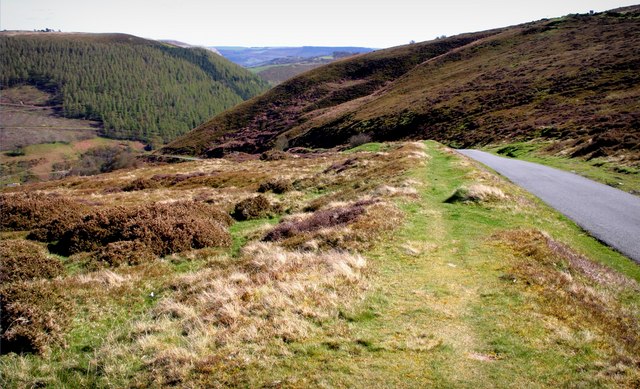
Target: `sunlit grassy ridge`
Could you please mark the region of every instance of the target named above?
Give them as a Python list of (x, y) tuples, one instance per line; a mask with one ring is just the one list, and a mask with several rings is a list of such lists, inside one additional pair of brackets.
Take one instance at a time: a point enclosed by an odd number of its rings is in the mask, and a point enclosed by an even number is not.
[[(97, 267), (96, 252), (58, 258), (66, 269), (65, 277), (21, 283), (37, 293), (48, 293), (50, 302), (60, 301), (71, 320), (59, 329), (63, 341), (50, 343), (40, 354), (1, 355), (2, 387), (42, 385), (63, 386), (155, 386), (410, 387), (559, 387), (572, 385), (612, 387), (637, 387), (640, 271), (637, 265), (584, 234), (578, 227), (521, 190), (435, 142), (403, 144), (368, 144), (350, 153), (288, 154), (278, 160), (224, 159), (157, 166), (87, 178), (71, 178), (58, 182), (34, 184), (28, 188), (81, 203), (81, 209), (107, 210), (116, 205), (128, 207), (153, 202), (191, 201), (210, 203), (233, 214), (240, 201), (257, 196), (256, 190), (276, 187), (264, 183), (287, 180), (292, 184), (283, 193), (263, 192), (270, 205), (266, 215), (230, 226), (231, 246), (188, 251), (119, 267)], [(2, 236), (23, 240), (25, 233), (5, 231)], [(462, 187), (467, 195), (447, 202)], [(24, 300), (36, 309), (46, 309), (37, 302)]]

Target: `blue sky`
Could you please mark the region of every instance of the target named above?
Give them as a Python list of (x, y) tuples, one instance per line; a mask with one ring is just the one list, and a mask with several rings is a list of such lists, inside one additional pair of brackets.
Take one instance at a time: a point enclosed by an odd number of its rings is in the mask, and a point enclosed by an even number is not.
[(507, 1), (490, 0), (480, 1), (458, 0), (423, 1), (417, 0), (212, 0), (146, 1), (132, 0), (0, 0), (0, 29), (24, 29), (28, 30), (48, 28), (70, 32), (121, 32), (154, 39), (174, 39), (197, 45), (290, 46), (309, 45), (387, 47), (405, 44), (411, 40), (420, 41), (429, 40), (441, 35), (453, 35), (464, 32), (472, 32), (574, 13), (584, 13), (590, 10), (600, 11), (634, 4), (634, 1), (604, 0)]

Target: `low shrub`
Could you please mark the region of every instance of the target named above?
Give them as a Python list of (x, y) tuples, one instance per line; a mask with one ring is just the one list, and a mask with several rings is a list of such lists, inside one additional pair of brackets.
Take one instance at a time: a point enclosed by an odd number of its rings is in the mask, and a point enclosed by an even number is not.
[(282, 194), (292, 190), (293, 186), (291, 182), (287, 180), (283, 179), (278, 179), (272, 180), (262, 183), (259, 187), (257, 191), (261, 193), (272, 192), (276, 194)]
[(367, 134), (361, 133), (362, 134), (357, 134), (350, 137), (349, 140), (349, 146), (352, 148), (368, 143), (372, 141), (372, 137), (371, 136)]
[(121, 189), (126, 192), (137, 191), (148, 189), (156, 189), (161, 187), (160, 182), (157, 180), (141, 178), (137, 178), (128, 184)]
[(28, 282), (22, 281), (9, 284), (0, 288), (0, 345), (0, 353), (4, 354), (12, 352), (21, 353), (28, 352), (43, 353), (55, 344), (62, 344), (64, 334), (71, 321), (73, 308), (71, 301), (64, 297), (59, 288), (58, 284), (43, 280)]
[(20, 193), (16, 194), (0, 194), (0, 230), (30, 230), (44, 225), (55, 219), (66, 220), (70, 218), (79, 218), (86, 210), (85, 206), (73, 201), (58, 195), (35, 193)]
[(130, 208), (118, 207), (98, 211), (85, 217), (82, 221), (64, 233), (55, 249), (61, 253), (67, 255), (85, 251), (96, 251), (110, 243), (122, 241), (138, 241), (146, 245), (153, 254), (162, 256), (195, 248), (228, 246), (232, 242), (227, 227), (233, 222), (229, 215), (213, 205), (188, 201), (171, 203), (145, 205)]
[(246, 198), (235, 205), (232, 217), (239, 221), (249, 220), (262, 218), (268, 215), (272, 209), (271, 204), (267, 198), (262, 195)]
[(322, 210), (317, 211), (307, 217), (298, 220), (281, 222), (265, 236), (263, 240), (268, 241), (277, 241), (289, 238), (301, 233), (311, 232), (326, 228), (346, 225), (355, 221), (361, 215), (365, 212), (367, 206), (376, 202), (373, 200), (365, 200), (354, 203), (353, 205)]
[(139, 265), (153, 261), (155, 258), (150, 249), (145, 244), (138, 241), (120, 241), (110, 243), (98, 250), (95, 256), (95, 260), (101, 265), (111, 267), (117, 267), (123, 265)]
[(277, 150), (268, 150), (260, 155), (260, 160), (267, 161), (274, 161), (287, 159), (288, 155), (286, 152)]
[(129, 148), (118, 146), (104, 146), (91, 149), (82, 154), (79, 159), (72, 168), (70, 173), (71, 175), (86, 176), (110, 172), (121, 169), (135, 167), (139, 165), (134, 151)]
[(62, 238), (64, 233), (82, 220), (83, 214), (79, 212), (69, 212), (61, 214), (49, 221), (40, 225), (39, 227), (34, 229), (27, 235), (27, 239), (43, 242), (55, 242)]
[(18, 239), (0, 240), (0, 283), (3, 284), (40, 278), (51, 278), (62, 274), (63, 270), (62, 263), (57, 259), (49, 257), (45, 249), (35, 243)]

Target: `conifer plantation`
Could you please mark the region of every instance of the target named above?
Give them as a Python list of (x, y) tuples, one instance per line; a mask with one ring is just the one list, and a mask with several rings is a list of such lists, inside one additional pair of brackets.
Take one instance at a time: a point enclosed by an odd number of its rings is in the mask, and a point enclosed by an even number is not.
[(52, 93), (54, 97), (52, 102), (64, 117), (97, 120), (103, 123), (103, 135), (110, 138), (138, 140), (146, 142), (167, 142), (187, 132), (209, 118), (264, 91), (268, 86), (260, 78), (206, 49), (177, 47), (124, 34), (88, 34), (32, 33), (15, 35), (0, 35), (0, 50), (3, 54), (0, 58), (0, 85), (1, 89), (27, 84)]

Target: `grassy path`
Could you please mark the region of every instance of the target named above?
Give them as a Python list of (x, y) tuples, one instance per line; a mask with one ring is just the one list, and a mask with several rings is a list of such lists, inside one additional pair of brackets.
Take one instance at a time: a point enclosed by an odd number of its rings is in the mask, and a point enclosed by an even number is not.
[[(544, 310), (536, 293), (524, 283), (514, 281), (509, 275), (515, 260), (512, 252), (494, 243), (492, 236), (495, 232), (520, 228), (542, 228), (605, 262), (617, 264), (637, 279), (638, 273), (627, 260), (585, 236), (567, 220), (529, 198), (525, 203), (504, 207), (491, 207), (469, 204), (449, 204), (444, 202), (458, 186), (479, 179), (478, 170), (434, 143), (428, 143), (428, 152), (432, 157), (427, 166), (416, 169), (411, 177), (423, 184), (420, 188), (421, 201), (402, 205), (407, 217), (405, 226), (383, 245), (367, 255), (374, 264), (373, 289), (357, 308), (342, 315), (343, 319), (327, 327), (323, 335), (310, 342), (294, 346), (294, 356), (272, 370), (270, 379), (263, 375), (254, 383), (270, 381), (293, 387), (455, 387), (459, 388), (500, 387), (616, 386), (613, 379), (599, 375), (598, 369), (605, 369), (607, 359), (612, 358), (611, 351), (598, 335), (596, 328), (570, 326)], [(520, 195), (519, 189), (509, 187)]]

